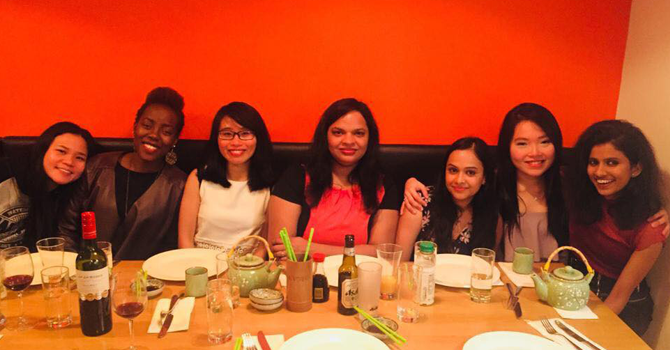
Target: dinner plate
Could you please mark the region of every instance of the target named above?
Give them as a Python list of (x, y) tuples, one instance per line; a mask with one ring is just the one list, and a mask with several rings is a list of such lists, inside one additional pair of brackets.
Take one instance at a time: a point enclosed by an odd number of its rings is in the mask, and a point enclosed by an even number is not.
[[(438, 254), (437, 257), (436, 264), (435, 283), (443, 286), (459, 288), (470, 288), (470, 277), (472, 257), (468, 255), (454, 254)], [(498, 268), (494, 266), (493, 273), (493, 285), (500, 281), (500, 272)]]
[[(41, 285), (41, 271), (43, 268), (41, 258), (39, 253), (32, 253), (31, 256), (33, 263), (34, 273), (34, 277), (31, 286), (37, 285)], [(76, 267), (75, 260), (76, 262), (77, 253), (71, 252), (64, 252), (64, 257), (63, 262), (64, 266), (68, 267), (71, 276), (74, 276), (76, 273)], [(12, 268), (11, 266), (6, 267), (8, 270)]]
[[(185, 270), (191, 267), (200, 266), (207, 268), (209, 277), (216, 275), (217, 271), (217, 264), (216, 257), (221, 251), (199, 248), (188, 248), (186, 249), (177, 249), (164, 252), (153, 256), (146, 260), (142, 267), (151, 276), (162, 280), (173, 281), (185, 281)], [(227, 270), (227, 265), (224, 270)]]
[(469, 339), (462, 348), (464, 350), (535, 350), (539, 349), (546, 350), (559, 350), (563, 348), (554, 342), (538, 336), (526, 333), (505, 331), (494, 331), (480, 334)]
[(318, 329), (304, 332), (292, 337), (281, 346), (279, 350), (340, 350), (345, 349), (368, 350), (389, 350), (388, 346), (378, 339), (365, 333), (349, 329), (330, 328)]
[[(330, 286), (337, 287), (338, 285), (338, 270), (342, 263), (343, 257), (342, 253), (339, 255), (335, 255), (329, 256), (324, 259), (324, 268), (327, 279)], [(356, 255), (356, 263), (358, 264), (363, 262), (374, 261), (378, 261), (377, 258), (364, 255)]]

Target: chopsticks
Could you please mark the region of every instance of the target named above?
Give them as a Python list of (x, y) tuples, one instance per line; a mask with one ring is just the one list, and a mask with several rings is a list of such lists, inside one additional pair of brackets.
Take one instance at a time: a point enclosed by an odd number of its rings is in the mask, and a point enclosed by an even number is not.
[(306, 262), (309, 252), (313, 236), (314, 232), (314, 228), (312, 227), (310, 230), (310, 232), (306, 249), (303, 260), (303, 262)]
[(292, 261), (295, 262), (297, 261), (291, 242), (287, 232), (286, 227), (282, 228), (279, 234), (286, 249), (287, 253), (287, 258)]
[(353, 306), (355, 310), (362, 315), (371, 322), (397, 344), (401, 345), (406, 343), (406, 339), (396, 332), (391, 329), (387, 326), (373, 317), (363, 310), (356, 306)]
[(240, 337), (238, 337), (235, 342), (234, 349), (235, 350), (240, 350), (241, 348), (242, 342), (242, 338)]

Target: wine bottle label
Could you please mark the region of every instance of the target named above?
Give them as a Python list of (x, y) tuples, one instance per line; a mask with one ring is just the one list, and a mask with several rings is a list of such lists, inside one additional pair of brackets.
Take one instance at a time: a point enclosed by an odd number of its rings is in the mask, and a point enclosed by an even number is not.
[(343, 306), (347, 308), (353, 308), (357, 303), (358, 288), (358, 284), (357, 277), (353, 279), (347, 279), (342, 282), (342, 297), (341, 301)]
[(84, 301), (88, 301), (99, 300), (108, 296), (110, 287), (109, 284), (109, 271), (107, 267), (105, 267), (97, 270), (89, 271), (76, 270), (77, 286), (80, 299)]

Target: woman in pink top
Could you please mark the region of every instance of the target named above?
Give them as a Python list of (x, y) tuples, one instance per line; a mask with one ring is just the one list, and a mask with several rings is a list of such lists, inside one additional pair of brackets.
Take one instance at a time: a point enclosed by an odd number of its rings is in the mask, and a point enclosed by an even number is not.
[(652, 227), (647, 218), (658, 211), (663, 205), (660, 193), (660, 172), (651, 146), (641, 131), (630, 123), (619, 120), (609, 120), (596, 123), (587, 129), (580, 137), (575, 148), (576, 158), (569, 175), (570, 243), (582, 251), (596, 272), (596, 276), (591, 283), (591, 290), (640, 336), (645, 332), (651, 320), (653, 305), (649, 289), (644, 279), (658, 257), (665, 239), (662, 233), (663, 227)]
[(356, 249), (358, 254), (375, 255), (376, 244), (393, 242), (398, 218), (399, 197), (394, 185), (379, 172), (379, 132), (375, 121), (367, 105), (352, 98), (347, 98), (335, 102), (325, 111), (316, 128), (306, 164), (289, 168), (273, 188), (268, 210), (269, 234), (275, 256), (285, 257), (286, 253), (278, 234), (282, 228), (286, 227), (296, 254), (304, 252), (310, 230), (314, 227), (314, 234), (310, 251), (324, 253), (328, 255), (341, 254), (345, 236), (352, 233), (355, 237)]

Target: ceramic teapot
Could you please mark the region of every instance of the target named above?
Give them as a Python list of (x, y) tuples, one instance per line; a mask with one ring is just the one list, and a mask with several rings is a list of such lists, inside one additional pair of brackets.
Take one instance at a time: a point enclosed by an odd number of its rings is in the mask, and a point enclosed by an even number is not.
[[(588, 303), (590, 289), (589, 284), (594, 275), (593, 270), (582, 253), (578, 249), (568, 246), (563, 246), (555, 250), (549, 257), (545, 265), (540, 269), (541, 277), (534, 273), (531, 276), (534, 283), (536, 292), (539, 298), (553, 307), (560, 309), (574, 311), (582, 308)], [(569, 266), (558, 268), (551, 273), (547, 272), (554, 256), (562, 250), (572, 250), (581, 258), (586, 266), (588, 272), (586, 276), (581, 272)]]
[[(263, 288), (275, 288), (283, 267), (278, 265), (274, 270), (271, 270), (272, 263), (275, 263), (275, 258), (270, 250), (268, 242), (264, 238), (257, 236), (248, 236), (241, 239), (236, 243), (228, 254), (228, 271), (227, 275), (233, 285), (238, 285), (241, 297), (248, 297), (250, 291), (254, 289)], [(260, 257), (252, 254), (239, 255), (235, 253), (239, 243), (248, 239), (254, 239), (262, 241), (266, 248), (268, 253), (269, 261), (266, 261)]]

